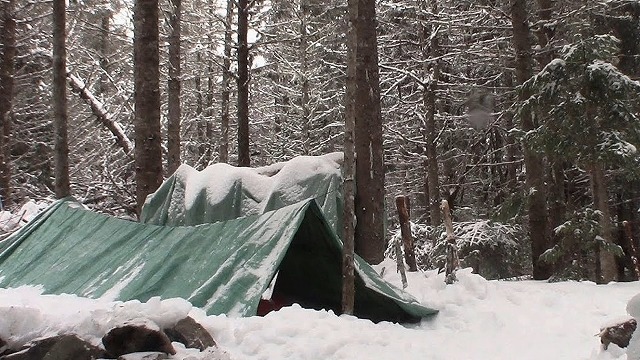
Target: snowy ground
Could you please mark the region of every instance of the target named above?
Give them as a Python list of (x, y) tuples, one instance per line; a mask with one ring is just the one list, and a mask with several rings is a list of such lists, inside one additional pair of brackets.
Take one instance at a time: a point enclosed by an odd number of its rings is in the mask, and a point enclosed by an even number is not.
[[(601, 326), (629, 317), (625, 311), (628, 300), (640, 292), (640, 283), (617, 283), (601, 286), (586, 282), (549, 283), (532, 281), (488, 281), (465, 270), (460, 270), (458, 284), (445, 286), (442, 274), (430, 273), (409, 274), (409, 291), (427, 305), (441, 310), (437, 316), (410, 326), (388, 323), (376, 324), (348, 316), (337, 316), (330, 312), (306, 310), (294, 305), (261, 318), (228, 318), (224, 316), (206, 316), (182, 299), (153, 299), (146, 303), (132, 302), (123, 303), (86, 299), (68, 295), (42, 295), (36, 288), (0, 289), (0, 337), (15, 345), (24, 343), (37, 337), (64, 332), (73, 332), (98, 344), (101, 337), (110, 327), (131, 319), (145, 317), (161, 326), (176, 321), (189, 313), (209, 330), (225, 353), (215, 352), (203, 353), (177, 346), (178, 353), (173, 359), (384, 359), (492, 359), (560, 359), (619, 360), (628, 359), (625, 350), (613, 345), (603, 353), (595, 336)], [(384, 263), (389, 281), (399, 284), (399, 276), (393, 272), (395, 264), (390, 261)]]

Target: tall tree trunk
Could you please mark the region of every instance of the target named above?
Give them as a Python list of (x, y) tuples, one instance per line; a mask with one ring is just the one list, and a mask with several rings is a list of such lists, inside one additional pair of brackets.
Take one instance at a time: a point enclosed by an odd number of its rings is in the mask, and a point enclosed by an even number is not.
[(223, 163), (229, 163), (229, 132), (230, 112), (231, 74), (231, 64), (232, 36), (233, 6), (233, 0), (228, 0), (227, 3), (225, 24), (224, 48), (223, 53), (224, 57), (223, 62), (221, 104), (220, 142), (219, 147), (219, 161)]
[(11, 186), (12, 170), (10, 155), (11, 155), (11, 137), (12, 119), (13, 113), (12, 108), (14, 93), (14, 72), (16, 48), (16, 22), (14, 17), (15, 5), (15, 0), (7, 0), (2, 2), (2, 27), (0, 30), (0, 43), (3, 47), (2, 58), (0, 66), (0, 200), (3, 208), (12, 204), (12, 190)]
[[(438, 172), (437, 147), (435, 141), (437, 131), (435, 114), (436, 114), (436, 94), (438, 87), (438, 82), (440, 73), (439, 64), (440, 48), (437, 33), (440, 27), (434, 23), (431, 27), (427, 27), (423, 19), (421, 39), (424, 57), (433, 59), (431, 69), (431, 80), (425, 89), (423, 97), (426, 114), (424, 132), (424, 138), (426, 150), (426, 158), (425, 162), (427, 177), (426, 181), (429, 207), (430, 223), (433, 226), (437, 226), (441, 223), (440, 208), (439, 171)], [(437, 16), (438, 12), (437, 0), (432, 0), (431, 5), (431, 12)], [(424, 77), (428, 79), (429, 71), (429, 64), (425, 61), (424, 68)], [(423, 11), (428, 11), (425, 0)]]
[[(197, 144), (198, 164), (205, 163), (204, 160), (206, 156), (207, 147), (206, 128), (206, 119), (204, 110), (205, 104), (205, 98), (202, 86), (202, 73), (197, 73), (194, 80), (194, 85), (196, 93), (196, 134)], [(198, 68), (204, 68), (201, 51), (197, 51), (196, 56), (196, 61)]]
[(68, 131), (66, 84), (66, 49), (65, 45), (66, 39), (66, 5), (64, 0), (53, 0), (53, 99), (55, 143), (54, 147), (55, 169), (55, 194), (57, 198), (62, 198), (70, 195), (69, 162)]
[[(526, 172), (526, 193), (528, 197), (529, 233), (531, 244), (533, 268), (533, 277), (538, 280), (549, 278), (552, 274), (552, 269), (550, 265), (540, 261), (540, 255), (549, 248), (547, 231), (546, 194), (543, 176), (544, 172), (543, 159), (527, 146), (524, 146), (524, 153)], [(513, 33), (513, 41), (516, 54), (516, 75), (518, 83), (522, 84), (532, 76), (532, 63), (530, 37), (525, 0), (511, 0), (511, 10)], [(535, 128), (531, 113), (524, 110), (521, 114), (521, 126), (524, 131), (529, 131)], [(520, 100), (528, 99), (528, 94), (520, 92)]]
[(310, 144), (311, 142), (310, 135), (311, 123), (310, 125), (309, 92), (308, 61), (308, 36), (307, 31), (308, 5), (307, 0), (301, 0), (300, 7), (300, 69), (302, 77), (302, 85), (301, 92), (302, 96), (301, 101), (302, 112), (303, 144), (303, 155), (310, 155)]
[(136, 0), (134, 8), (134, 82), (135, 118), (134, 122), (135, 140), (136, 194), (138, 214), (140, 212), (147, 195), (156, 190), (162, 182), (162, 159), (160, 119), (159, 60), (158, 0)]
[[(354, 136), (355, 128), (356, 107), (354, 100), (356, 96), (357, 88), (355, 83), (356, 75), (356, 57), (357, 39), (355, 29), (351, 26), (347, 35), (347, 69), (345, 111), (344, 146), (344, 158), (343, 173), (344, 177), (343, 190), (344, 205), (343, 212), (343, 232), (342, 236), (343, 242), (342, 275), (342, 312), (346, 314), (353, 314), (355, 293), (354, 278), (355, 219), (355, 174), (356, 168)], [(349, 16), (357, 12), (357, 0), (349, 0), (348, 7)]]
[(249, 133), (249, 113), (248, 109), (249, 91), (249, 76), (248, 41), (247, 37), (248, 33), (248, 0), (238, 0), (238, 19), (237, 64), (238, 68), (237, 87), (238, 96), (237, 100), (238, 142), (238, 166), (246, 167), (250, 166)]
[(169, 43), (169, 68), (168, 91), (168, 118), (167, 141), (167, 170), (168, 174), (172, 174), (177, 169), (181, 162), (180, 134), (181, 122), (181, 105), (180, 101), (181, 85), (181, 62), (180, 58), (181, 36), (181, 11), (182, 9), (181, 0), (171, 0), (172, 10), (170, 16), (170, 33), (168, 41)]
[(354, 118), (355, 130), (356, 176), (355, 180), (356, 184), (355, 211), (357, 222), (355, 233), (355, 251), (370, 264), (377, 264), (383, 260), (385, 244), (384, 233), (384, 179), (383, 144), (376, 28), (375, 0), (349, 0), (349, 17), (352, 35), (356, 39), (349, 44), (354, 45), (355, 61), (347, 66), (355, 66), (352, 77), (347, 83), (347, 104), (353, 102), (354, 110), (351, 114)]
[[(549, 157), (551, 165), (547, 169), (547, 175), (549, 192), (548, 203), (549, 238), (552, 245), (561, 242), (558, 237), (553, 230), (564, 222), (566, 215), (566, 206), (564, 193), (565, 179), (563, 162), (551, 153)], [(552, 29), (550, 23), (554, 20), (552, 19), (553, 5), (552, 0), (537, 0), (538, 14), (540, 27), (536, 33), (537, 42), (541, 51), (538, 58), (541, 68), (549, 64), (554, 57), (554, 52), (550, 45), (552, 34)], [(556, 127), (554, 122), (549, 122), (545, 119), (549, 109), (545, 109), (541, 110), (539, 116), (552, 127)]]

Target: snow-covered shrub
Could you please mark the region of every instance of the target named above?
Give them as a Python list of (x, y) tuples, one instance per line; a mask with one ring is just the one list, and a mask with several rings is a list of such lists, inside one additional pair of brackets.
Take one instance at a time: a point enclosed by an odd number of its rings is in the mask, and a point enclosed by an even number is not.
[[(476, 220), (478, 221), (455, 222), (453, 226), (462, 266), (473, 267), (476, 272), (488, 279), (505, 278), (519, 276), (527, 272), (525, 264), (531, 263), (528, 259), (529, 253), (528, 248), (521, 239), (525, 238), (523, 229), (517, 225), (501, 223), (488, 220)], [(438, 268), (443, 268), (446, 242), (446, 233), (443, 226), (433, 227), (427, 225), (411, 223), (412, 232), (418, 267), (423, 270)], [(387, 257), (395, 258), (393, 247), (393, 241), (397, 241), (401, 237), (399, 228), (395, 233), (386, 252)]]

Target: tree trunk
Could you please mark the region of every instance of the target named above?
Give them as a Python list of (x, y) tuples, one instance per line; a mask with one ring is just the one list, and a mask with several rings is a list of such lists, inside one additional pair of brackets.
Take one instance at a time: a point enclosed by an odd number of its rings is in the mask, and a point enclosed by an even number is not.
[(136, 0), (134, 8), (134, 82), (135, 118), (134, 123), (135, 143), (136, 191), (137, 211), (140, 212), (147, 196), (158, 188), (162, 181), (162, 159), (160, 119), (159, 60), (158, 0)]
[(222, 75), (221, 109), (221, 119), (220, 128), (221, 132), (220, 136), (219, 155), (219, 161), (223, 163), (229, 163), (229, 129), (231, 80), (231, 64), (232, 36), (233, 4), (233, 0), (228, 0), (227, 4), (225, 24), (224, 53)]
[(99, 61), (100, 71), (98, 91), (97, 92), (99, 96), (102, 96), (101, 101), (104, 101), (104, 98), (109, 88), (108, 68), (109, 64), (108, 57), (109, 43), (110, 25), (112, 14), (111, 10), (103, 10), (101, 20), (99, 50)]
[(457, 281), (456, 272), (459, 267), (459, 258), (455, 235), (453, 231), (453, 227), (450, 208), (447, 200), (442, 200), (440, 207), (442, 212), (447, 236), (446, 250), (445, 271), (445, 281), (447, 284), (451, 284)]
[(408, 197), (404, 196), (397, 196), (395, 200), (397, 212), (398, 212), (402, 239), (404, 250), (404, 257), (410, 272), (417, 272), (417, 267), (414, 247), (414, 243), (411, 231), (410, 214), (410, 209)]
[[(423, 24), (421, 38), (424, 57), (432, 59), (431, 78), (428, 87), (424, 89), (423, 97), (426, 114), (425, 124), (423, 137), (425, 142), (426, 158), (425, 162), (427, 177), (426, 181), (428, 197), (430, 220), (430, 225), (437, 226), (441, 223), (440, 210), (440, 201), (439, 176), (437, 154), (437, 145), (435, 141), (437, 131), (435, 113), (436, 115), (436, 94), (438, 87), (438, 82), (440, 69), (438, 57), (440, 56), (440, 48), (437, 34), (433, 33), (439, 31), (440, 26), (433, 24), (430, 28)], [(432, 0), (431, 7), (431, 11), (434, 15), (438, 14), (437, 0)], [(424, 68), (424, 78), (428, 78), (429, 74), (429, 63), (425, 61)], [(425, 3), (425, 11), (427, 11)]]
[(180, 134), (181, 122), (181, 106), (180, 102), (181, 84), (181, 62), (180, 58), (181, 34), (181, 13), (182, 7), (181, 0), (171, 0), (171, 5), (172, 9), (169, 20), (170, 24), (169, 47), (169, 68), (168, 91), (168, 118), (167, 141), (167, 173), (172, 174), (179, 166), (181, 162)]
[(63, 198), (70, 195), (69, 162), (68, 131), (66, 85), (66, 6), (64, 0), (53, 0), (53, 99), (55, 143), (54, 147), (55, 169), (55, 192), (56, 198)]
[(12, 190), (11, 186), (12, 170), (10, 155), (11, 155), (11, 137), (12, 119), (13, 113), (12, 108), (14, 93), (14, 72), (16, 49), (16, 22), (14, 17), (15, 5), (14, 0), (2, 1), (2, 27), (0, 30), (0, 43), (3, 47), (2, 58), (0, 66), (0, 199), (3, 209), (12, 204)]
[(303, 144), (303, 155), (310, 155), (311, 132), (309, 101), (309, 93), (308, 62), (308, 40), (307, 27), (308, 7), (307, 0), (301, 0), (300, 7), (300, 60), (300, 70), (302, 78), (301, 99), (303, 136), (302, 140)]
[(383, 145), (377, 46), (375, 0), (349, 0), (349, 17), (352, 35), (356, 40), (350, 43), (355, 46), (355, 61), (349, 65), (354, 66), (353, 76), (347, 84), (348, 90), (347, 103), (353, 102), (355, 108), (353, 112), (355, 128), (356, 178), (356, 187), (355, 210), (357, 221), (355, 240), (355, 251), (372, 265), (383, 261), (385, 248), (384, 229), (384, 178)]
[[(354, 306), (354, 269), (355, 225), (356, 214), (355, 209), (355, 175), (356, 167), (354, 138), (356, 110), (354, 99), (356, 95), (357, 89), (355, 82), (356, 77), (357, 41), (356, 31), (353, 26), (348, 29), (347, 40), (347, 66), (344, 139), (344, 157), (343, 174), (344, 178), (343, 189), (344, 206), (343, 213), (343, 250), (342, 269), (343, 273), (342, 302), (342, 311), (346, 314), (353, 314)], [(348, 0), (348, 11), (350, 17), (357, 12), (357, 0)]]
[[(549, 159), (551, 166), (547, 166), (548, 191), (549, 195), (548, 199), (548, 215), (549, 227), (548, 231), (549, 241), (551, 245), (559, 243), (561, 241), (553, 230), (564, 222), (566, 215), (566, 205), (564, 193), (565, 180), (563, 162), (551, 153)], [(551, 0), (536, 0), (538, 8), (538, 13), (540, 28), (537, 29), (536, 36), (540, 51), (538, 58), (541, 68), (549, 64), (554, 57), (554, 53), (550, 45), (550, 41), (552, 36), (552, 30), (550, 24), (552, 21), (553, 4)], [(540, 111), (539, 116), (547, 122), (551, 128), (555, 128), (555, 123), (546, 119), (549, 110), (546, 106)]]
[[(538, 259), (549, 247), (547, 231), (546, 196), (543, 176), (544, 172), (543, 159), (527, 146), (524, 146), (524, 154), (526, 171), (525, 175), (526, 193), (528, 197), (529, 232), (532, 252), (533, 276), (535, 280), (548, 279), (552, 274), (552, 267)], [(516, 54), (516, 76), (519, 84), (523, 83), (531, 77), (532, 73), (530, 37), (525, 0), (512, 0), (511, 10), (513, 33), (513, 41)], [(531, 113), (524, 110), (521, 114), (521, 126), (524, 131), (529, 131), (535, 128)], [(528, 94), (521, 92), (519, 96), (521, 101), (528, 98)]]
[[(590, 168), (591, 189), (595, 208), (601, 212), (600, 223), (601, 231), (601, 235), (605, 242), (615, 245), (612, 232), (611, 216), (608, 201), (606, 180), (602, 166), (600, 163), (594, 163)], [(614, 254), (601, 247), (599, 248), (600, 275), (596, 281), (601, 284), (605, 284), (611, 281), (617, 280), (618, 272)]]
[(237, 102), (238, 140), (238, 166), (245, 167), (250, 167), (249, 130), (249, 113), (248, 109), (249, 93), (249, 61), (248, 57), (249, 53), (247, 36), (248, 32), (248, 0), (237, 0), (238, 12), (238, 19), (237, 64), (238, 68), (237, 87)]

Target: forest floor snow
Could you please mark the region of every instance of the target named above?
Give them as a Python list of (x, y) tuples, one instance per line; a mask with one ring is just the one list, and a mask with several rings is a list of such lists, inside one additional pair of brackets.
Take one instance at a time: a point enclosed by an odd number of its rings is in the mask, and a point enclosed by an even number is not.
[[(619, 360), (627, 359), (626, 351), (612, 344), (607, 351), (601, 349), (597, 334), (602, 326), (630, 318), (625, 309), (629, 299), (640, 292), (640, 282), (599, 285), (590, 282), (488, 281), (466, 269), (458, 271), (458, 283), (445, 286), (443, 274), (433, 272), (410, 273), (408, 291), (426, 305), (440, 310), (439, 314), (418, 324), (406, 325), (384, 322), (377, 324), (350, 316), (337, 316), (331, 312), (304, 309), (296, 305), (268, 314), (264, 317), (232, 318), (224, 316), (208, 316), (182, 299), (152, 299), (145, 303), (133, 301), (123, 303), (82, 298), (71, 295), (43, 295), (38, 288), (0, 289), (0, 337), (15, 345), (43, 336), (72, 332), (97, 344), (111, 325), (130, 319), (144, 317), (162, 325), (179, 319), (189, 314), (209, 330), (218, 344), (220, 350), (203, 353), (176, 345), (178, 353), (170, 359), (231, 359), (235, 360), (268, 359), (393, 359), (434, 359), (492, 359), (564, 359)], [(387, 280), (399, 285), (400, 277), (395, 272), (395, 263), (387, 259), (378, 269), (384, 267)]]

